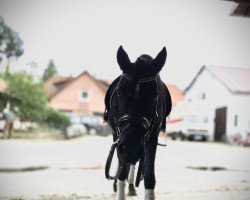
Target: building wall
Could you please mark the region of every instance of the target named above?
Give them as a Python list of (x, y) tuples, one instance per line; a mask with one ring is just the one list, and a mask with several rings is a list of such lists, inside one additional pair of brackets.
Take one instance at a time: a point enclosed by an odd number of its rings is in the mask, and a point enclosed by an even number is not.
[[(95, 81), (87, 74), (82, 74), (77, 80), (73, 82), (53, 97), (50, 102), (51, 106), (57, 109), (64, 111), (71, 111), (73, 115), (79, 116), (82, 115), (91, 115), (94, 113), (103, 113), (105, 108), (104, 106), (104, 102), (105, 92), (99, 88)], [(88, 91), (90, 95), (89, 99), (85, 101), (81, 100), (80, 96), (82, 91)]]
[(244, 94), (233, 94), (229, 97), (228, 101), (229, 107), (228, 124), (227, 134), (230, 135), (232, 135), (238, 133), (244, 134), (246, 131), (250, 133), (250, 114), (249, 110), (250, 104), (250, 95)]
[[(214, 137), (214, 130), (215, 126), (214, 122), (215, 116), (215, 109), (227, 106), (226, 98), (227, 99), (228, 99), (230, 95), (230, 94), (225, 88), (210, 72), (205, 69), (197, 78), (196, 82), (194, 84), (186, 94), (185, 99), (185, 101), (191, 101), (194, 103), (198, 102), (196, 103), (204, 102), (201, 104), (203, 104), (205, 108), (203, 109), (204, 115), (208, 115), (208, 120), (210, 124), (210, 129), (209, 131), (211, 135), (211, 138), (213, 141)], [(205, 96), (203, 100), (202, 95), (206, 95)]]
[[(227, 107), (227, 119), (226, 134), (229, 135), (234, 134), (240, 131), (246, 130), (250, 130), (250, 112), (247, 112), (247, 108), (249, 108), (250, 104), (250, 95), (244, 94), (233, 94), (216, 78), (206, 68), (197, 78), (196, 82), (194, 84), (186, 94), (185, 101), (191, 101), (195, 102), (204, 101), (206, 106), (206, 111), (209, 115), (209, 119), (214, 123), (215, 115), (215, 109), (223, 107)], [(235, 115), (238, 115), (238, 125), (236, 126), (234, 125)], [(205, 95), (205, 99), (202, 99), (202, 95)]]

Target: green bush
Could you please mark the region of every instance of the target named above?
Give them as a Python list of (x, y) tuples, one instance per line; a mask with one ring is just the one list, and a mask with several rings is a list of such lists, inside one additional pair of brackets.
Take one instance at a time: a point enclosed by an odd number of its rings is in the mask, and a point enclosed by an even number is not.
[(49, 127), (58, 129), (62, 129), (62, 130), (67, 128), (71, 123), (69, 118), (64, 114), (49, 107), (46, 109), (44, 121)]

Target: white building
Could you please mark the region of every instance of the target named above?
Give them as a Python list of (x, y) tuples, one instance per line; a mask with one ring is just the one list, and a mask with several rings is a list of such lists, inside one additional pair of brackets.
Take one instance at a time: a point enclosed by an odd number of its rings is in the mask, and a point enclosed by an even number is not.
[(185, 101), (196, 103), (205, 102), (203, 103), (206, 107), (206, 111), (209, 118), (213, 125), (213, 139), (217, 141), (221, 141), (234, 135), (239, 134), (244, 138), (250, 135), (250, 69), (246, 68), (233, 68), (229, 67), (207, 66), (203, 66), (194, 78), (188, 87), (184, 90), (185, 96)]

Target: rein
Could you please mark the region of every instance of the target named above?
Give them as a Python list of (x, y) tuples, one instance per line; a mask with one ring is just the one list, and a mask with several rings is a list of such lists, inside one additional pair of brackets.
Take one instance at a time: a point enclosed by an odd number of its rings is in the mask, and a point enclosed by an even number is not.
[[(109, 173), (114, 153), (115, 150), (122, 140), (123, 135), (126, 129), (135, 124), (132, 123), (135, 122), (139, 124), (147, 131), (144, 137), (144, 151), (141, 157), (139, 162), (139, 166), (136, 179), (136, 187), (138, 187), (140, 182), (143, 178), (145, 161), (145, 158), (147, 154), (147, 144), (150, 138), (150, 137), (155, 130), (155, 119), (148, 120), (147, 117), (143, 116), (139, 119), (131, 115), (127, 114), (121, 117), (117, 120), (115, 120), (116, 133), (118, 137), (118, 138), (112, 145), (109, 152), (105, 167), (105, 175), (107, 179), (117, 179), (120, 175), (124, 167), (127, 163), (124, 162), (120, 163), (117, 171), (115, 176), (111, 176)], [(111, 95), (110, 101), (110, 105), (111, 105), (114, 95), (117, 91), (120, 85), (122, 78), (126, 78), (127, 80), (132, 81), (134, 78), (124, 73), (121, 76), (119, 81), (116, 87)], [(136, 81), (139, 83), (145, 83), (153, 81), (156, 81), (157, 77), (156, 75), (156, 77), (152, 77), (139, 79)], [(155, 117), (158, 117), (157, 109), (158, 105), (158, 95), (155, 102), (156, 110)], [(129, 123), (121, 130), (120, 125), (125, 122)], [(157, 86), (157, 91), (158, 89), (158, 84)]]
[(124, 163), (123, 163), (119, 166), (115, 176), (111, 176), (109, 173), (113, 157), (113, 156), (115, 149), (118, 145), (118, 141), (116, 141), (116, 142), (112, 144), (108, 157), (106, 162), (105, 169), (105, 174), (106, 178), (110, 180), (111, 178), (111, 180), (116, 179), (118, 178), (124, 166)]

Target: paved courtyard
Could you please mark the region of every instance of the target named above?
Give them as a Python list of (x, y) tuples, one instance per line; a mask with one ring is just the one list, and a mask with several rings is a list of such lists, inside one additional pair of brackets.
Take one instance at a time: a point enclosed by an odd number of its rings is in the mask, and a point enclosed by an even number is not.
[[(20, 139), (10, 140), (0, 140), (0, 199), (20, 199), (31, 200), (51, 199), (55, 200), (78, 199), (115, 200), (115, 195), (112, 190), (112, 181), (105, 180), (104, 171), (105, 162), (111, 143), (111, 137), (86, 136), (84, 137), (67, 141), (43, 140), (24, 140)], [(213, 143), (186, 142), (176, 141), (167, 141), (167, 147), (158, 147), (156, 162), (156, 172), (157, 182), (155, 191), (157, 200), (209, 200), (213, 199), (224, 200), (250, 200), (250, 148), (237, 147)], [(137, 191), (138, 197), (128, 197), (127, 200), (136, 200), (143, 199), (143, 181)]]

